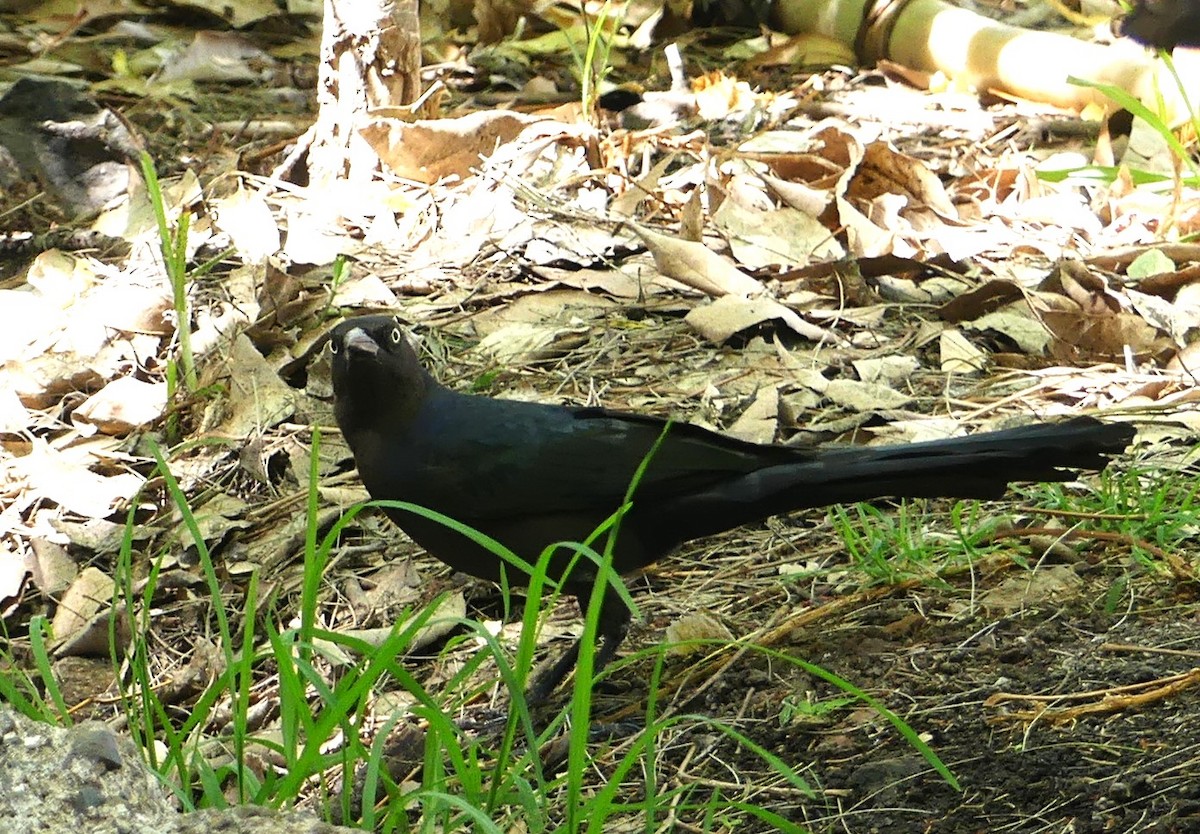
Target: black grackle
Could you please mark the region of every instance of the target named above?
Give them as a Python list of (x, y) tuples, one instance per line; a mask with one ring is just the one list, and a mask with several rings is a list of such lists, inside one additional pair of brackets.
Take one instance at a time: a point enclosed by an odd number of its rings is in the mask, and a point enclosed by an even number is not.
[(1200, 0), (1135, 0), (1132, 11), (1119, 23), (1119, 33), (1145, 45), (1170, 51), (1177, 46), (1200, 46)]
[[(662, 435), (666, 420), (590, 407), (569, 407), (498, 399), (455, 392), (439, 384), (421, 365), (395, 318), (371, 315), (342, 322), (330, 334), (336, 419), (354, 455), (364, 485), (373, 498), (405, 501), (439, 512), (489, 535), (532, 564), (550, 543), (583, 541), (621, 506), (635, 471)], [(672, 423), (638, 485), (615, 542), (613, 567), (622, 575), (653, 563), (682, 543), (784, 512), (884, 497), (998, 498), (1010, 482), (1053, 482), (1074, 479), (1078, 470), (1100, 470), (1133, 440), (1133, 426), (1080, 417), (1065, 422), (1038, 424), (971, 436), (902, 445), (808, 449), (744, 442), (684, 423)], [(502, 560), (448, 527), (411, 513), (388, 509), (390, 518), (431, 554), (459, 571), (490, 580), (499, 580)], [(597, 670), (609, 660), (628, 629), (629, 610), (611, 588), (604, 599), (596, 658)], [(575, 664), (578, 644), (533, 684), (531, 698), (544, 698)], [(564, 580), (564, 590), (587, 603), (595, 575), (593, 563), (581, 560)], [(548, 574), (559, 579), (574, 553), (560, 547)], [(514, 585), (527, 583), (510, 568), (506, 576)]]

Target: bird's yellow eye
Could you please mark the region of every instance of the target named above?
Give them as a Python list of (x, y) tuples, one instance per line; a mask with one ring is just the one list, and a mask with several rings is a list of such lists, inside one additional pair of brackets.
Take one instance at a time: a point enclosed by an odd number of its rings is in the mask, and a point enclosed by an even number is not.
[(402, 334), (400, 328), (393, 328), (391, 332), (391, 339), (394, 344), (399, 344), (402, 339)]

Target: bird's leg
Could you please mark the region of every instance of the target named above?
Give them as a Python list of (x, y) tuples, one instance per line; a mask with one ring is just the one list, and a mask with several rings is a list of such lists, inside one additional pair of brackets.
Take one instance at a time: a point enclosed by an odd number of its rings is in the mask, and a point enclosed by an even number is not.
[(615, 593), (610, 591), (606, 596), (601, 612), (598, 633), (600, 644), (594, 656), (593, 675), (598, 675), (612, 659), (627, 634), (630, 623), (630, 611)]
[(574, 667), (578, 658), (582, 638), (575, 641), (551, 666), (535, 676), (526, 693), (526, 699), (530, 706), (535, 706), (545, 702), (550, 694)]
[[(630, 621), (630, 612), (618, 595), (610, 589), (606, 594), (601, 609), (597, 634), (598, 646), (593, 657), (593, 675), (599, 674), (612, 659), (627, 633)], [(537, 675), (526, 693), (527, 701), (532, 705), (542, 703), (576, 665), (580, 652), (582, 636), (546, 670)]]

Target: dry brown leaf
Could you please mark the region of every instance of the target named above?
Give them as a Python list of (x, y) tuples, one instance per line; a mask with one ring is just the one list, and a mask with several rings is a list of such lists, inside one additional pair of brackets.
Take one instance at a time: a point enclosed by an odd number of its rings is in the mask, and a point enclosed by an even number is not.
[(100, 282), (96, 263), (85, 257), (79, 257), (56, 250), (49, 250), (38, 255), (29, 267), (25, 280), (41, 299), (63, 310), (67, 309)]
[(397, 119), (380, 119), (364, 127), (362, 134), (384, 163), (399, 177), (432, 184), (450, 176), (465, 180), (480, 164), (481, 158), (489, 156), (500, 146), (513, 141), (529, 126), (541, 122), (542, 118), (505, 110), (483, 110), (455, 118), (408, 122)]
[(522, 366), (546, 360), (563, 354), (586, 339), (588, 329), (585, 325), (572, 327), (547, 323), (514, 322), (492, 331), (475, 345), (473, 349), (490, 358), (495, 364), (503, 366)]
[(1179, 347), (1187, 344), (1190, 336), (1200, 327), (1200, 292), (1193, 288), (1197, 284), (1189, 284), (1180, 289), (1173, 301), (1168, 301), (1156, 295), (1149, 295), (1130, 289), (1125, 291), (1125, 295), (1130, 299), (1134, 310), (1148, 322), (1170, 338)]
[(1160, 131), (1142, 119), (1135, 117), (1132, 122), (1128, 139), (1120, 161), (1123, 167), (1133, 171), (1158, 173), (1169, 177), (1176, 174), (1180, 160)]
[(1200, 339), (1177, 351), (1167, 364), (1166, 369), (1177, 372), (1186, 372), (1194, 379), (1200, 379)]
[(204, 429), (229, 438), (246, 438), (286, 419), (294, 414), (297, 392), (284, 382), (245, 334), (239, 333), (232, 342), (218, 371), (227, 383), (228, 396), (214, 405), (205, 415)]
[(943, 320), (952, 324), (975, 319), (1024, 297), (1024, 292), (1017, 283), (1007, 280), (988, 280), (975, 289), (958, 295), (941, 306), (936, 312)]
[(149, 424), (163, 415), (167, 402), (167, 383), (147, 383), (133, 377), (121, 377), (109, 383), (100, 391), (90, 397), (72, 412), (72, 422), (77, 425), (86, 424), (110, 435), (123, 435), (139, 426)]
[(802, 183), (794, 182), (770, 175), (762, 175), (762, 178), (769, 188), (788, 206), (815, 218), (819, 218), (833, 202), (833, 193), (827, 189), (817, 189)]
[(836, 201), (839, 223), (844, 227), (850, 255), (858, 258), (877, 257), (892, 255), (908, 258), (917, 255), (915, 248), (898, 240), (895, 234), (879, 227), (847, 200), (839, 196)]
[(725, 295), (708, 304), (694, 308), (685, 316), (685, 321), (708, 340), (720, 344), (738, 332), (770, 320), (779, 320), (798, 334), (813, 341), (841, 343), (845, 340), (833, 332), (809, 323), (789, 308), (770, 298), (763, 296), (750, 299), (735, 295)]
[(7, 543), (0, 541), (0, 618), (7, 617), (22, 598), (25, 587), (36, 567), (29, 555), (22, 556), (11, 549)]
[(425, 584), (422, 574), (412, 559), (402, 559), (388, 563), (371, 575), (370, 587), (354, 601), (357, 615), (360, 619), (375, 616), (381, 616), (389, 618), (392, 611), (414, 604), (420, 599), (420, 592)]
[(1074, 364), (1086, 363), (1101, 360), (1124, 362), (1127, 348), (1131, 356), (1143, 358), (1156, 357), (1170, 349), (1170, 342), (1159, 335), (1156, 329), (1140, 316), (1128, 313), (1089, 316), (1083, 313), (1068, 299), (1048, 293), (1038, 293), (1033, 299), (1041, 319), (1054, 335), (1048, 351), (1058, 360)]
[[(810, 156), (815, 167), (814, 171), (822, 169), (830, 171), (837, 168), (843, 189), (848, 176), (860, 163), (864, 155), (864, 147), (857, 135), (846, 129), (845, 123), (838, 118), (829, 118), (813, 126), (805, 137), (810, 141), (810, 147), (818, 149)], [(803, 181), (813, 186), (832, 185), (832, 181), (823, 176), (798, 176), (799, 171), (789, 171), (781, 164), (772, 166), (778, 175), (793, 181)]]
[[(216, 493), (203, 502), (192, 507), (192, 512), (196, 527), (209, 551), (215, 550), (231, 531), (248, 528), (252, 525), (243, 518), (248, 506), (241, 498), (223, 493)], [(195, 537), (190, 525), (180, 525), (179, 542), (186, 551), (195, 548)]]
[(847, 379), (835, 379), (829, 381), (823, 392), (825, 397), (838, 405), (859, 412), (877, 412), (881, 410), (889, 410), (898, 409), (914, 400), (912, 395), (882, 384), (870, 383)]
[(57, 642), (61, 644), (74, 638), (97, 614), (111, 606), (115, 587), (114, 581), (105, 573), (95, 566), (88, 566), (81, 571), (62, 598), (52, 622), (53, 633)]
[(1044, 355), (1054, 337), (1043, 321), (1033, 315), (1027, 302), (1023, 300), (1004, 308), (984, 315), (972, 321), (962, 323), (963, 328), (978, 331), (992, 330), (1009, 338), (1026, 354), (1034, 356)]
[(844, 122), (829, 118), (806, 130), (768, 130), (742, 142), (737, 149), (737, 158), (742, 161), (760, 164), (777, 179), (794, 184), (803, 184), (811, 193), (825, 192), (831, 195), (852, 168), (861, 159), (862, 147), (858, 139), (845, 129)]
[[(417, 631), (409, 645), (409, 651), (414, 652), (421, 650), (444, 637), (461, 626), (461, 622), (466, 616), (465, 597), (461, 591), (457, 591), (444, 598), (423, 626)], [(382, 628), (340, 630), (340, 634), (362, 641), (372, 647), (378, 647), (389, 637), (396, 632), (405, 630), (416, 617), (425, 617), (424, 613), (419, 613), (396, 625)]]
[(701, 242), (703, 237), (705, 218), (705, 206), (704, 199), (705, 189), (697, 187), (692, 189), (688, 198), (681, 208), (679, 214), (679, 238), (686, 241)]
[[(132, 241), (140, 239), (152, 242), (157, 247), (158, 236), (157, 219), (142, 178), (134, 177), (130, 182), (128, 199), (111, 204), (99, 213), (91, 225), (92, 230), (108, 235)], [(160, 182), (168, 222), (174, 223), (184, 211), (202, 215), (204, 189), (196, 173), (189, 169), (176, 179)], [(211, 229), (207, 228), (207, 220), (202, 217), (191, 224), (187, 237), (187, 254), (190, 259), (200, 247), (207, 246), (211, 238)]]
[[(0, 433), (15, 434), (29, 427), (32, 421), (31, 416), (19, 398), (16, 389), (4, 385), (0, 390)], [(0, 367), (0, 382), (4, 382), (9, 376)]]
[[(79, 565), (69, 554), (66, 547), (45, 537), (36, 536), (30, 539), (30, 544), (33, 550), (33, 558), (28, 560), (32, 580), (40, 592), (57, 599), (76, 579), (79, 573)], [(0, 567), (2, 567), (4, 556), (0, 556)], [(0, 587), (0, 596), (4, 590)]]
[[(114, 336), (113, 330), (146, 324), (162, 326), (163, 295), (161, 290), (138, 287), (121, 276), (101, 284), (98, 277), (99, 264), (85, 257), (72, 257), (53, 250), (39, 254), (30, 267), (27, 278), (30, 289), (0, 292), (0, 388), (15, 392), (25, 407), (42, 408), (51, 406), (68, 393), (98, 388), (102, 381), (117, 376), (137, 358), (132, 342)], [(8, 420), (19, 416), (10, 403)]]
[(923, 417), (912, 419), (892, 419), (885, 425), (868, 430), (872, 436), (881, 442), (889, 444), (912, 443), (944, 439), (962, 435), (962, 422), (954, 418), (936, 417)]
[(319, 196), (314, 195), (285, 203), (284, 208), (286, 235), (283, 251), (292, 263), (320, 265), (333, 263), (339, 255), (352, 256), (366, 248), (366, 243), (346, 234), (345, 217), (362, 217), (366, 211), (375, 212), (392, 211), (386, 199), (391, 189), (381, 183), (355, 184), (346, 182), (325, 184)]
[(1112, 312), (1119, 312), (1122, 308), (1120, 301), (1109, 288), (1106, 281), (1088, 270), (1086, 266), (1075, 260), (1061, 261), (1058, 266), (1038, 287), (1039, 291), (1048, 293), (1057, 292), (1072, 300), (1082, 312), (1093, 315), (1101, 315)]
[(281, 235), (271, 210), (260, 192), (248, 190), (239, 185), (238, 189), (227, 197), (213, 201), (217, 226), (229, 236), (237, 252), (245, 262), (257, 263), (264, 261), (280, 249)]
[(1070, 192), (1047, 194), (1022, 200), (1011, 205), (1008, 217), (1021, 222), (1047, 226), (1058, 229), (1069, 229), (1079, 232), (1092, 239), (1102, 234), (1102, 224), (1084, 193), (1074, 191)]
[(942, 332), (939, 340), (940, 368), (945, 373), (973, 374), (982, 370), (986, 365), (987, 360), (985, 354), (968, 341), (959, 330), (951, 328)]
[(131, 333), (165, 335), (173, 332), (173, 324), (168, 318), (173, 314), (172, 301), (164, 283), (149, 286), (133, 282), (132, 277), (122, 275), (121, 280), (111, 279), (90, 290), (72, 309), (72, 317), (83, 317), (110, 329)]
[(649, 271), (634, 265), (623, 265), (615, 269), (559, 269), (548, 267), (536, 267), (531, 271), (545, 281), (587, 291), (599, 291), (614, 297), (624, 299), (639, 299), (662, 294), (668, 290), (655, 274), (645, 274)]
[(89, 519), (83, 523), (62, 518), (52, 518), (50, 522), (53, 529), (72, 546), (83, 549), (94, 555), (116, 555), (127, 535), (135, 542), (142, 542), (160, 533), (161, 529), (148, 523), (138, 524), (127, 530), (125, 523), (119, 523), (100, 518)]
[(726, 177), (721, 188), (713, 187), (714, 195), (723, 190), (723, 200), (713, 202), (714, 217), (730, 200), (743, 210), (753, 212), (766, 212), (774, 210), (776, 206), (757, 174), (745, 166), (731, 163), (727, 166)]
[(742, 412), (734, 423), (728, 427), (727, 433), (744, 440), (760, 443), (770, 443), (774, 441), (778, 432), (779, 402), (779, 389), (777, 385), (757, 391), (752, 403)]
[(1004, 580), (996, 587), (984, 593), (980, 599), (980, 604), (989, 611), (1000, 613), (1009, 613), (1048, 604), (1059, 604), (1079, 593), (1084, 582), (1071, 565), (1047, 565), (1039, 568), (1031, 573), (1024, 572)]
[(671, 655), (682, 656), (698, 653), (705, 653), (712, 650), (712, 646), (706, 644), (696, 645), (693, 641), (733, 641), (733, 635), (726, 626), (712, 615), (701, 611), (687, 614), (668, 625), (664, 635), (666, 643), (672, 644), (668, 650)]
[(536, 325), (554, 325), (560, 327), (577, 327), (582, 323), (601, 317), (609, 313), (615, 305), (612, 300), (596, 294), (574, 289), (558, 288), (535, 292), (524, 291), (505, 304), (482, 312), (473, 318), (475, 331), (484, 337), (515, 324)]
[(727, 295), (748, 296), (760, 294), (764, 289), (759, 282), (739, 270), (728, 261), (701, 243), (681, 240), (654, 232), (639, 226), (630, 224), (632, 228), (645, 244), (652, 255), (660, 273), (715, 298)]
[(334, 289), (332, 305), (362, 309), (376, 307), (385, 309), (394, 308), (399, 304), (399, 299), (378, 276), (371, 274), (353, 277)]
[[(624, 192), (611, 201), (608, 208), (608, 215), (613, 218), (622, 219), (633, 219), (639, 207), (649, 199), (658, 191), (660, 180), (670, 167), (676, 163), (677, 155), (668, 153), (663, 155), (647, 173), (640, 177)], [(693, 195), (698, 195), (700, 190), (694, 190)]]
[(726, 200), (711, 219), (726, 239), (734, 256), (741, 264), (755, 270), (771, 267), (797, 267), (806, 265), (812, 260), (831, 260), (843, 257), (844, 251), (832, 234), (814, 217), (791, 208), (763, 211), (748, 209), (739, 201)]
[(1158, 273), (1141, 278), (1135, 287), (1139, 292), (1159, 296), (1170, 301), (1180, 289), (1186, 286), (1200, 283), (1200, 266), (1193, 266), (1182, 269)]
[(898, 195), (904, 197), (906, 208), (929, 208), (943, 218), (958, 220), (958, 214), (940, 179), (924, 162), (893, 150), (885, 142), (877, 141), (866, 146), (861, 160), (847, 186), (845, 196), (868, 204), (885, 195)]
[(61, 451), (52, 448), (39, 438), (35, 438), (29, 454), (14, 461), (13, 469), (25, 478), (28, 488), (71, 511), (89, 518), (102, 518), (110, 515), (117, 506), (131, 500), (143, 483), (143, 477), (128, 472), (113, 476), (102, 476), (89, 468), (98, 461), (83, 448), (69, 448)]
[(851, 364), (861, 382), (894, 385), (907, 382), (920, 367), (920, 362), (914, 355), (893, 355), (853, 360)]

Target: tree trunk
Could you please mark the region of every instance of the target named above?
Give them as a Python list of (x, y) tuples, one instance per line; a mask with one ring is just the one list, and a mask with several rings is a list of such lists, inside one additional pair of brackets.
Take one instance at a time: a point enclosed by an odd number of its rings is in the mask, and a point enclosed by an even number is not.
[(318, 118), (310, 134), (311, 142), (308, 152), (309, 185), (332, 181), (369, 182), (379, 167), (378, 157), (358, 133), (373, 117), (374, 111), (415, 102), (420, 90), (420, 32), (416, 0), (325, 0), (318, 89)]

